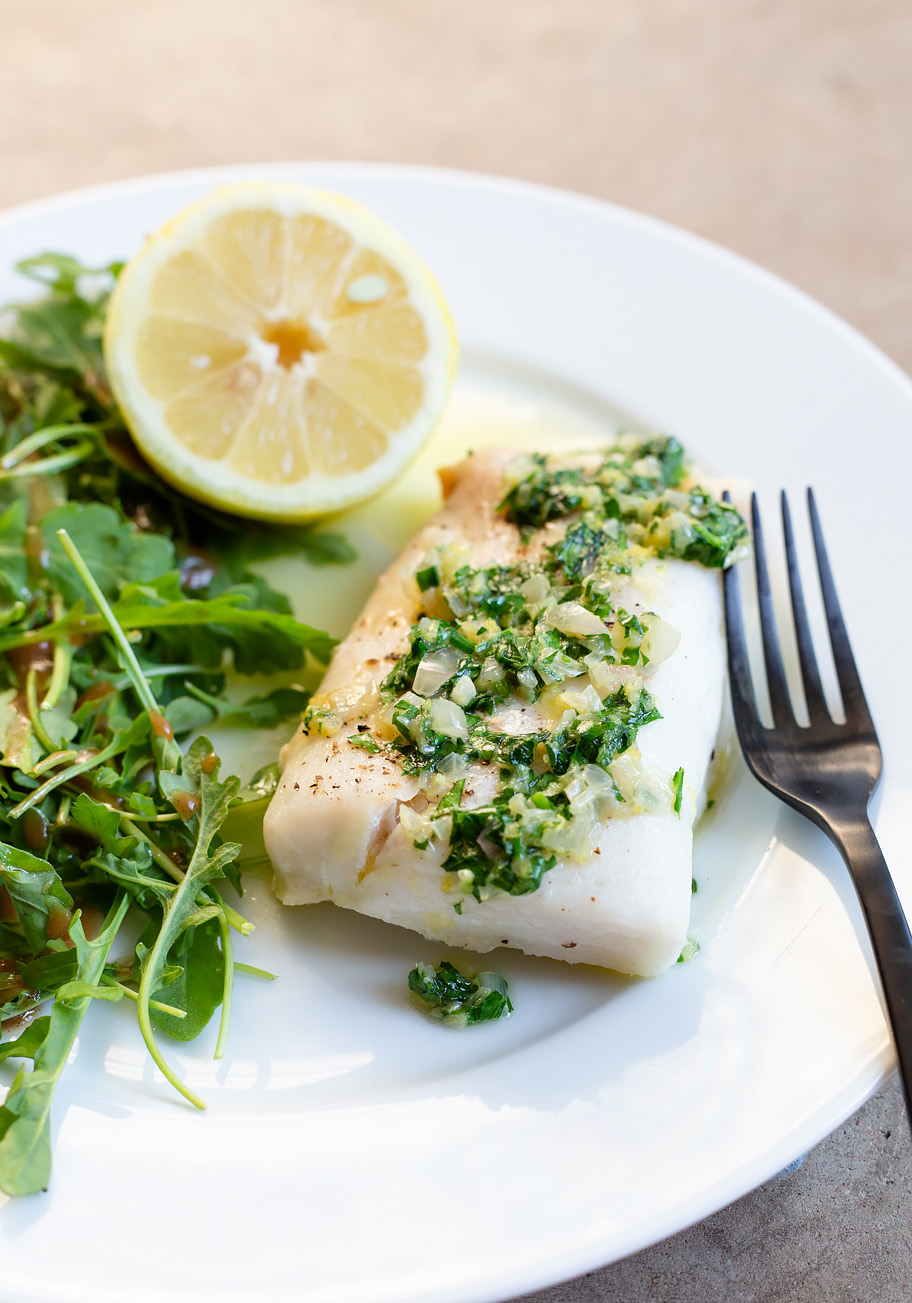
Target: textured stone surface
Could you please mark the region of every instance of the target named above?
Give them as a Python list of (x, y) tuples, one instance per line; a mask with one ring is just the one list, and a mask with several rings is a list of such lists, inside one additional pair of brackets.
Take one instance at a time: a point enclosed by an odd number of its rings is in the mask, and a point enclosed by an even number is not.
[[(731, 247), (784, 275), (844, 315), (907, 368), (912, 368), (912, 9), (907, 0), (379, 0), (263, 0), (241, 5), (218, 0), (4, 0), (0, 80), (0, 207), (108, 179), (203, 164), (290, 159), (366, 159), (435, 164), (508, 174), (576, 189), (663, 217)], [(896, 1303), (909, 1297), (912, 1272), (910, 1177), (912, 1150), (894, 1084), (812, 1153), (798, 1172), (766, 1186), (670, 1241), (574, 1282), (527, 1297), (540, 1303)]]
[(907, 236), (912, 207), (912, 10), (906, 0), (469, 0), (263, 0), (240, 6), (216, 0), (4, 0), (0, 88), (0, 205), (110, 178), (207, 163), (316, 158), (395, 160), (493, 171), (573, 188), (656, 214), (735, 248), (798, 283), (854, 322), (908, 368), (912, 365), (912, 245)]
[(896, 1077), (852, 1119), (811, 1152), (797, 1172), (778, 1177), (731, 1206), (665, 1242), (573, 1282), (524, 1296), (521, 1303), (726, 1303), (896, 1303), (908, 1303), (912, 1273), (912, 1145)]

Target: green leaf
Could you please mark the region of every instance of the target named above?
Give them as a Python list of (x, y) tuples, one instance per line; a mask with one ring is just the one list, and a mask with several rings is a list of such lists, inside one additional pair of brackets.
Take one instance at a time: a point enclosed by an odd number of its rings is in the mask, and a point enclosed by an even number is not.
[(158, 812), (157, 806), (152, 798), (138, 791), (131, 791), (127, 797), (127, 804), (130, 810), (144, 818), (153, 818), (157, 816)]
[(72, 706), (75, 701), (75, 693), (70, 691), (56, 708), (40, 710), (39, 723), (56, 750), (64, 750), (66, 746), (77, 734), (80, 729), (72, 717)]
[(351, 745), (367, 751), (371, 754), (376, 754), (380, 752), (381, 748), (374, 738), (369, 733), (348, 735), (348, 740)]
[(139, 907), (147, 912), (164, 908), (176, 889), (175, 883), (166, 877), (155, 865), (148, 845), (140, 841), (128, 854), (100, 853), (85, 862), (83, 867), (91, 881), (114, 883), (126, 889)]
[(199, 796), (198, 787), (189, 776), (165, 771), (161, 771), (158, 775), (159, 788), (163, 797), (181, 814), (183, 819), (189, 819), (197, 810), (199, 806)]
[(278, 762), (272, 762), (258, 770), (241, 790), (238, 795), (243, 802), (271, 797), (277, 788), (281, 773)]
[[(300, 668), (306, 652), (325, 664), (337, 640), (289, 615), (250, 607), (246, 594), (231, 591), (218, 598), (202, 600), (186, 599), (155, 604), (148, 600), (138, 600), (134, 593), (112, 604), (113, 615), (124, 630), (152, 630), (163, 633), (178, 629), (193, 629), (193, 637), (173, 644), (185, 658), (192, 650), (194, 660), (203, 665), (219, 663), (223, 646), (233, 651), (240, 673), (267, 673), (279, 670)], [(81, 605), (75, 605), (66, 615), (43, 626), (39, 635), (11, 633), (0, 636), (0, 652), (46, 639), (51, 641), (77, 634), (84, 638), (103, 631), (107, 626), (101, 614), (84, 614)], [(200, 657), (200, 631), (204, 629), (214, 637), (215, 661)]]
[(248, 521), (245, 530), (239, 531), (231, 518), (222, 516), (219, 523), (221, 528), (216, 552), (236, 581), (246, 577), (244, 573), (250, 564), (287, 555), (300, 555), (312, 565), (348, 564), (356, 559), (357, 553), (348, 539), (340, 533), (317, 529), (311, 526), (271, 526)]
[(106, 598), (113, 602), (127, 583), (139, 583), (156, 578), (174, 566), (174, 549), (170, 541), (160, 534), (140, 532), (121, 519), (113, 509), (99, 503), (69, 503), (50, 512), (42, 519), (40, 528), (48, 558), (46, 568), (48, 580), (70, 606), (85, 596), (84, 585), (56, 534), (58, 530), (65, 528)]
[(233, 727), (270, 728), (301, 714), (310, 699), (310, 693), (305, 689), (293, 686), (277, 688), (265, 696), (253, 696), (242, 704), (234, 703), (208, 693), (188, 682), (187, 690), (202, 703), (209, 707), (208, 720), (212, 718), (213, 711), (223, 725)]
[(34, 1059), (35, 1055), (45, 1040), (50, 1024), (50, 1018), (46, 1016), (37, 1019), (24, 1029), (17, 1038), (0, 1043), (0, 1063), (11, 1057)]
[(297, 546), (311, 565), (350, 564), (357, 558), (357, 552), (347, 538), (343, 534), (327, 531), (314, 531), (308, 530), (296, 539)]
[[(33, 953), (37, 953), (47, 945), (50, 923), (69, 910), (73, 903), (72, 898), (63, 886), (57, 873), (48, 862), (20, 849), (0, 842), (0, 882), (6, 889), (14, 905), (25, 940)], [(59, 929), (52, 926), (50, 932), (59, 936)]]
[[(268, 860), (263, 835), (263, 821), (266, 810), (279, 782), (280, 770), (276, 762), (258, 770), (247, 785), (239, 791), (237, 800), (233, 802), (220, 832), (228, 840), (238, 842), (243, 848), (240, 863), (241, 867), (257, 862)], [(232, 880), (235, 890), (239, 889), (240, 884)]]
[(20, 976), (25, 988), (45, 994), (54, 991), (64, 983), (74, 979), (78, 968), (78, 960), (74, 949), (65, 949), (43, 955), (26, 963), (20, 963), (18, 967)]
[(78, 296), (78, 282), (85, 277), (96, 278), (100, 277), (115, 278), (123, 266), (117, 262), (98, 268), (89, 268), (70, 255), (62, 253), (48, 252), (18, 261), (16, 271), (40, 284), (51, 287), (62, 294)]
[(0, 518), (0, 592), (10, 600), (27, 600), (31, 593), (28, 572), (28, 558), (25, 548), (25, 538), (27, 519), (27, 507), (24, 499), (17, 499)]
[(481, 972), (473, 979), (462, 974), (449, 961), (442, 961), (439, 965), (419, 964), (409, 973), (408, 986), (416, 1006), (434, 1020), (453, 1027), (461, 1027), (506, 1017), (513, 1012), (505, 979), (497, 973)]
[[(159, 989), (161, 973), (179, 937), (190, 934), (184, 931), (186, 922), (197, 910), (200, 890), (224, 876), (226, 866), (238, 856), (241, 848), (236, 843), (214, 844), (217, 833), (239, 788), (239, 779), (232, 777), (221, 783), (217, 779), (218, 765), (212, 759), (214, 753), (209, 739), (199, 738), (192, 745), (183, 762), (181, 775), (189, 792), (197, 797), (198, 807), (195, 846), (182, 880), (165, 907), (161, 928), (143, 963), (139, 993), (138, 1010), (141, 1032), (151, 1055), (161, 1070), (178, 1090), (199, 1107), (204, 1107), (203, 1102), (176, 1077), (163, 1058), (155, 1042), (152, 1029), (150, 1002)], [(223, 998), (228, 988), (223, 985)]]
[[(17, 1074), (0, 1114), (0, 1189), (11, 1195), (31, 1194), (47, 1187), (50, 1178), (51, 1158), (49, 1115), (54, 1088), (67, 1061), (90, 1001), (87, 996), (70, 1003), (54, 1002), (43, 1042), (35, 1048), (33, 1070), (27, 1073), (24, 1068)], [(90, 942), (85, 936), (80, 919), (75, 919), (70, 930), (78, 960), (78, 980), (94, 986), (99, 984), (110, 949), (126, 911), (128, 899), (124, 892), (112, 907), (98, 936)]]
[(187, 1018), (181, 1019), (151, 1008), (151, 1020), (177, 1041), (188, 1041), (195, 1038), (209, 1022), (222, 1000), (224, 981), (224, 962), (219, 943), (219, 926), (212, 915), (183, 930), (169, 953), (169, 964), (179, 966), (181, 971), (175, 979), (155, 992), (154, 998), (186, 1011)]
[[(182, 695), (172, 699), (164, 709), (164, 713), (176, 736), (180, 737), (205, 727), (213, 722), (214, 712), (209, 706), (189, 695)], [(187, 685), (192, 690), (193, 685)]]
[(79, 375), (103, 371), (100, 331), (93, 335), (90, 328), (97, 316), (96, 307), (85, 300), (65, 292), (19, 306), (11, 342), (26, 351), (30, 362), (40, 367), (73, 372)]
[(101, 999), (107, 1002), (117, 1002), (122, 999), (125, 993), (118, 985), (96, 984), (81, 980), (74, 980), (59, 987), (56, 994), (56, 1000), (63, 1003), (74, 1003), (85, 998)]
[(120, 828), (121, 816), (117, 811), (109, 809), (94, 800), (85, 793), (81, 793), (71, 807), (70, 816), (71, 825), (84, 831), (97, 841), (106, 851), (110, 851), (120, 839)]
[(28, 947), (22, 934), (6, 923), (0, 923), (0, 953), (6, 959), (17, 959), (27, 955)]
[(31, 722), (25, 709), (22, 695), (17, 688), (10, 688), (0, 694), (0, 765), (28, 773), (42, 752), (40, 745), (35, 741)]

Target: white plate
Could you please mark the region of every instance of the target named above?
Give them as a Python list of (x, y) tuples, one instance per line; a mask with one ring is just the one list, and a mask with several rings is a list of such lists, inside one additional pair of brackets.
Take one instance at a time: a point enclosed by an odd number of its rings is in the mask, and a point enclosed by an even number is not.
[[(501, 951), (495, 964), (509, 976), (518, 1012), (509, 1022), (451, 1035), (417, 1017), (403, 997), (407, 968), (440, 948), (331, 907), (282, 913), (256, 881), (246, 905), (262, 923), (242, 957), (282, 974), (275, 987), (240, 982), (228, 1059), (212, 1064), (212, 1040), (168, 1051), (211, 1106), (203, 1116), (176, 1100), (148, 1064), (126, 1009), (93, 1009), (54, 1104), (55, 1170), (49, 1193), (0, 1206), (1, 1296), (16, 1303), (301, 1300), (311, 1303), (491, 1303), (604, 1264), (686, 1226), (765, 1180), (846, 1117), (880, 1084), (892, 1058), (859, 918), (843, 869), (823, 836), (765, 795), (736, 764), (697, 841), (695, 926), (703, 948), (697, 960), (651, 982), (632, 982)], [(657, 222), (581, 198), (515, 183), (433, 171), (350, 165), (295, 165), (195, 172), (121, 184), (31, 206), (0, 218), (0, 302), (23, 293), (9, 269), (15, 258), (55, 248), (97, 263), (131, 254), (144, 234), (218, 182), (268, 174), (340, 189), (374, 207), (427, 256), (453, 309), (464, 350), (455, 421), (439, 455), (452, 454), (479, 404), (521, 442), (557, 422), (577, 437), (625, 420), (676, 432), (707, 468), (751, 479), (765, 496), (814, 481), (857, 653), (887, 757), (876, 826), (903, 895), (912, 904), (907, 822), (912, 722), (904, 662), (910, 603), (904, 497), (909, 478), (912, 385), (862, 338), (801, 294), (734, 256)], [(361, 517), (362, 541), (375, 525), (391, 545), (418, 501), (400, 493), (394, 513)], [(364, 569), (346, 579), (354, 600)]]

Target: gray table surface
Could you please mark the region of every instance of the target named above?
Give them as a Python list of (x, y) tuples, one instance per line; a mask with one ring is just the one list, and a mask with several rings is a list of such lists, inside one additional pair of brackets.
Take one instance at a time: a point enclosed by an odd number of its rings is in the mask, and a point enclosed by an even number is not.
[[(243, 6), (218, 0), (1, 0), (0, 70), (0, 207), (110, 179), (195, 165), (292, 159), (358, 159), (436, 164), (506, 174), (568, 187), (654, 214), (736, 249), (801, 286), (851, 321), (907, 369), (912, 369), (912, 11), (908, 0), (374, 0), (260, 0)], [(526, 1297), (523, 1303), (806, 1303), (898, 1303), (912, 1292), (910, 1142), (895, 1081), (810, 1154), (799, 1171), (776, 1179), (693, 1228), (618, 1264)]]

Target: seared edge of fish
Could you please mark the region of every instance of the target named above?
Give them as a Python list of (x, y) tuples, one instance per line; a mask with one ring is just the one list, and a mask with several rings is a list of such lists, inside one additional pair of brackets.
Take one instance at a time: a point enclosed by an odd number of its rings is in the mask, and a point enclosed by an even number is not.
[[(679, 957), (691, 914), (692, 824), (702, 809), (722, 711), (724, 664), (719, 576), (699, 563), (654, 555), (648, 546), (633, 546), (630, 573), (611, 576), (611, 600), (646, 645), (663, 654), (625, 665), (637, 655), (622, 642), (606, 656), (590, 651), (579, 675), (511, 693), (497, 702), (488, 729), (496, 737), (540, 736), (570, 719), (597, 718), (601, 702), (647, 690), (661, 715), (637, 729), (635, 742), (602, 770), (596, 765), (572, 768), (559, 797), (565, 804), (568, 792), (587, 817), (577, 825), (566, 819), (544, 833), (554, 850), (536, 888), (491, 889), (467, 870), (447, 871), (449, 816), (440, 809), (457, 796), (459, 809), (487, 808), (504, 786), (500, 764), (455, 754), (439, 773), (407, 736), (391, 724), (389, 677), (409, 651), (416, 622), (454, 614), (437, 590), (434, 558), (451, 571), (449, 598), (456, 605), (458, 576), (483, 568), (510, 566), (534, 577), (523, 591), (538, 596), (535, 575), (581, 513), (571, 511), (524, 532), (500, 509), (507, 486), (522, 473), (514, 453), (486, 449), (443, 475), (447, 502), (382, 576), (350, 635), (338, 647), (306, 720), (284, 750), (282, 777), (266, 818), (265, 833), (279, 897), (288, 905), (330, 900), (453, 945), (483, 951), (501, 946), (646, 976), (657, 974)], [(555, 628), (578, 619), (576, 654), (608, 643), (589, 612), (550, 595), (542, 609)], [(669, 513), (670, 490), (662, 499), (662, 529), (687, 531), (689, 524)], [(596, 467), (597, 456), (565, 459), (568, 466)], [(518, 800), (519, 819), (538, 815), (528, 801)], [(547, 768), (541, 743), (529, 774)], [(494, 849), (481, 830), (479, 860)], [(399, 697), (425, 706), (420, 693)], [(458, 723), (466, 714), (446, 706)]]

